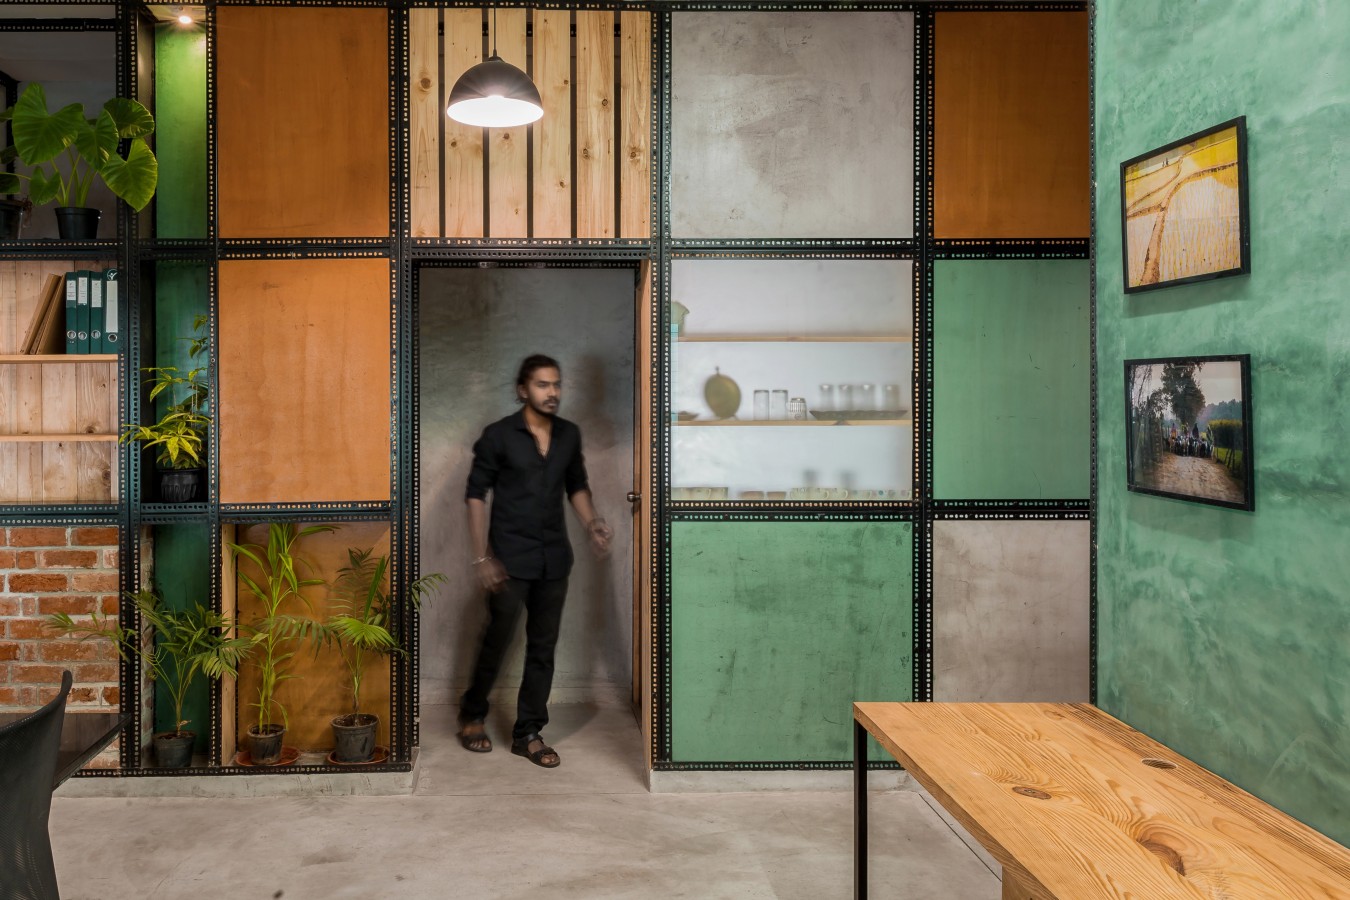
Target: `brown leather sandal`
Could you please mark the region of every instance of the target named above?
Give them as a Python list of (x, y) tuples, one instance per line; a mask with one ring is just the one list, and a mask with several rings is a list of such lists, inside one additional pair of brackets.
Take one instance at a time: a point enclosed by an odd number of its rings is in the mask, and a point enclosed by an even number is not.
[[(513, 754), (525, 757), (536, 765), (546, 768), (553, 768), (560, 765), (560, 758), (556, 751), (545, 743), (541, 735), (536, 732), (520, 738), (513, 739), (511, 750)], [(530, 744), (536, 742), (542, 745), (540, 749), (533, 751), (528, 750)], [(552, 756), (552, 762), (543, 761), (547, 756)]]
[[(474, 752), (481, 753), (490, 752), (493, 748), (492, 741), (485, 731), (484, 719), (468, 719), (460, 721), (460, 727), (459, 738), (464, 749)], [(466, 731), (467, 726), (477, 725), (478, 729), (472, 732)]]

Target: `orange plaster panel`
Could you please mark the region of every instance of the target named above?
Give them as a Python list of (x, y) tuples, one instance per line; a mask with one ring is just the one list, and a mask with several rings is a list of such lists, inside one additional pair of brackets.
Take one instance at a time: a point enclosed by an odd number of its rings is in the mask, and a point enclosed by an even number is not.
[(217, 8), (218, 231), (221, 237), (388, 237), (390, 211), (388, 13), (383, 8), (224, 6)]
[(304, 259), (300, 260), (223, 260), (219, 265), (219, 355), (218, 420), (220, 431), (220, 499), (226, 503), (287, 503), (333, 501), (387, 501), (389, 497), (391, 439), (389, 261), (382, 259)]
[(1086, 238), (1089, 234), (1089, 30), (1087, 12), (940, 12), (935, 14), (935, 55), (934, 236), (938, 238)]

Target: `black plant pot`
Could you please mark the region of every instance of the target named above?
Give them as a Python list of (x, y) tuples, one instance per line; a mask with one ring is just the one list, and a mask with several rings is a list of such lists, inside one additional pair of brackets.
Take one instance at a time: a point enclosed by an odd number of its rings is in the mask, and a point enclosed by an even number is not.
[(376, 715), (358, 713), (335, 717), (331, 723), (335, 739), (334, 759), (341, 763), (363, 762), (371, 759), (374, 754), (376, 731), (379, 719)]
[(192, 753), (195, 736), (193, 732), (180, 731), (156, 734), (152, 737), (157, 766), (164, 768), (184, 768), (191, 764)]
[(69, 240), (96, 240), (101, 213), (99, 209), (76, 207), (55, 207), (59, 238)]
[(29, 209), (27, 202), (14, 200), (0, 200), (0, 240), (18, 240), (21, 236), (22, 226), (25, 212)]
[(204, 472), (204, 468), (191, 468), (189, 469), (168, 469), (160, 471), (160, 496), (163, 503), (183, 503), (192, 502), (197, 496)]
[(281, 759), (283, 748), (283, 742), (286, 730), (283, 725), (265, 725), (260, 733), (257, 726), (250, 726), (248, 733), (250, 749), (249, 753), (251, 761), (254, 765), (270, 765)]

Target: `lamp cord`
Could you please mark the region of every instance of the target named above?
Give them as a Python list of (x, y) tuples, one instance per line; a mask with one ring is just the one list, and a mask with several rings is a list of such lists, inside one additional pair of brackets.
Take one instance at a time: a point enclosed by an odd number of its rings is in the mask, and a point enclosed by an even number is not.
[(497, 9), (494, 5), (493, 10), (492, 33), (492, 50), (491, 57), (497, 57), (497, 50), (495, 41), (497, 30)]

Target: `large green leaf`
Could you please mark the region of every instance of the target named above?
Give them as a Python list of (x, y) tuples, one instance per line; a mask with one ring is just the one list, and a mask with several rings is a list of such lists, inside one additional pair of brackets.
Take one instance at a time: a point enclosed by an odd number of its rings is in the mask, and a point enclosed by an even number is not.
[(0, 172), (0, 194), (15, 194), (20, 193), (23, 189), (23, 184), (18, 175), (7, 172)]
[(29, 165), (36, 165), (53, 159), (71, 144), (82, 127), (87, 127), (81, 104), (71, 104), (52, 114), (48, 115), (45, 94), (40, 84), (30, 83), (15, 105), (12, 123), (15, 146), (22, 160)]
[(53, 172), (49, 178), (44, 168), (38, 167), (33, 169), (30, 180), (29, 196), (33, 204), (39, 206), (59, 198), (63, 206), (65, 202), (65, 194), (64, 185), (58, 172)]
[(99, 172), (113, 193), (128, 203), (138, 213), (148, 204), (156, 189), (158, 177), (158, 163), (144, 139), (138, 137), (133, 140), (128, 157), (125, 161), (114, 153)]
[(155, 126), (153, 116), (146, 107), (134, 100), (123, 98), (112, 98), (104, 104), (103, 110), (116, 125), (118, 137), (123, 139), (141, 137), (153, 133)]
[(75, 147), (80, 154), (96, 171), (102, 169), (107, 162), (116, 155), (118, 140), (117, 126), (109, 115), (103, 113), (96, 119), (86, 121), (75, 136)]

